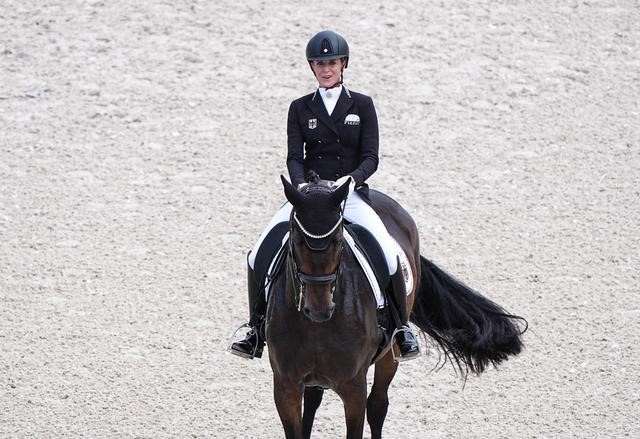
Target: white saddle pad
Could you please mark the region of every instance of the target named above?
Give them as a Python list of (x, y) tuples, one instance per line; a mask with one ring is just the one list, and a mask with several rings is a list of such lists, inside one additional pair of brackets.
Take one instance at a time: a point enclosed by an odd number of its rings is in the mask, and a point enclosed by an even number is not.
[[(367, 278), (371, 287), (379, 309), (385, 306), (385, 301), (384, 296), (380, 289), (379, 285), (373, 270), (364, 254), (357, 247), (353, 238), (347, 229), (344, 230), (344, 237), (350, 247)], [(395, 239), (396, 252), (400, 258), (400, 269), (402, 269), (407, 295), (410, 294), (413, 288), (413, 277), (410, 265), (407, 256)]]

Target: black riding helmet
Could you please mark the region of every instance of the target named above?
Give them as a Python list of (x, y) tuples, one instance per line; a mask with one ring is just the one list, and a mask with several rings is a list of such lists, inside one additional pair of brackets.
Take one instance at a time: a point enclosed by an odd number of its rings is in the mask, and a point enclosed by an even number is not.
[(349, 47), (345, 39), (340, 35), (332, 31), (321, 31), (312, 37), (309, 41), (306, 47), (306, 57), (309, 62), (345, 58), (345, 63), (344, 68), (347, 68), (349, 57)]

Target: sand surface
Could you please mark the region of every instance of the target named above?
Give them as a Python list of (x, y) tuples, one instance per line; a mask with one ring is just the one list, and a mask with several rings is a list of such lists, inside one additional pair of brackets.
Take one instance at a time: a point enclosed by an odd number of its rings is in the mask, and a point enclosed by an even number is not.
[[(464, 384), (448, 366), (436, 373), (437, 354), (402, 364), (391, 389), (391, 404), (384, 432), (387, 438), (640, 438), (640, 272), (640, 3), (632, 0), (575, 1), (319, 2), (308, 5), (291, 1), (0, 1), (0, 438), (277, 438), (283, 436), (273, 400), (268, 360), (245, 361), (224, 352), (230, 332), (246, 319), (245, 254), (282, 201), (279, 173), (285, 173), (286, 113), (291, 100), (314, 89), (314, 82), (303, 55), (307, 39), (318, 30), (333, 28), (347, 37), (353, 52), (345, 80), (350, 88), (373, 96), (380, 118), (382, 160), (370, 184), (398, 199), (419, 223), (423, 255), (531, 323), (524, 354)], [(328, 393), (318, 415), (315, 438), (344, 437), (342, 405), (334, 393)]]

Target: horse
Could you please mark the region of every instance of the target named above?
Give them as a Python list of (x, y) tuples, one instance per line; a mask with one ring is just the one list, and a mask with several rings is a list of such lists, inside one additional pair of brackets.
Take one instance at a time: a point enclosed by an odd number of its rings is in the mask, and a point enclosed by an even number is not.
[[(265, 332), (270, 364), (273, 372), (274, 400), (287, 439), (310, 439), (315, 415), (326, 389), (334, 390), (343, 401), (346, 424), (347, 439), (360, 439), (363, 435), (365, 415), (370, 427), (372, 439), (380, 439), (389, 404), (388, 389), (398, 368), (391, 341), (381, 350), (382, 335), (379, 326), (377, 304), (368, 281), (345, 240), (341, 206), (348, 195), (348, 183), (336, 188), (329, 182), (317, 180), (300, 191), (282, 177), (285, 195), (293, 207), (288, 227), (289, 236), (283, 268), (270, 284), (265, 322)], [(410, 215), (395, 201), (381, 192), (369, 190), (369, 202), (407, 256), (413, 276), (413, 288), (407, 296), (410, 319), (422, 332), (435, 341), (447, 360), (460, 372), (479, 374), (492, 364), (497, 365), (523, 348), (518, 320), (523, 318), (508, 313), (501, 307), (454, 278), (420, 255), (417, 227)], [(373, 363), (375, 367), (373, 386), (367, 397), (367, 371)]]

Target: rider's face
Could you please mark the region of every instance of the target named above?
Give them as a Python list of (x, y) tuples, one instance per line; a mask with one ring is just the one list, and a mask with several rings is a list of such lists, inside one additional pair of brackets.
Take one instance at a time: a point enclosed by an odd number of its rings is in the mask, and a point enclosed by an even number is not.
[(335, 59), (331, 60), (313, 61), (311, 65), (320, 87), (330, 87), (339, 82), (344, 62), (342, 59)]

